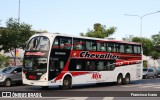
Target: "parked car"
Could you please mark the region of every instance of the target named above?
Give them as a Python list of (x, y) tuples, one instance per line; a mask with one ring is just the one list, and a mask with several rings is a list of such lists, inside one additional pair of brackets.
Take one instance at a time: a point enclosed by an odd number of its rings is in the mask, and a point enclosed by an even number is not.
[(148, 68), (143, 68), (143, 78), (146, 79), (147, 78), (147, 74)]
[(10, 86), (14, 83), (18, 84), (22, 83), (22, 66), (10, 66), (8, 67), (7, 67), (1, 70), (0, 73), (0, 83), (4, 85), (5, 86), (9, 87)]
[(153, 77), (151, 78), (156, 78), (157, 76), (157, 72), (155, 68), (146, 68), (144, 69), (143, 70), (143, 78), (147, 79), (148, 78)]
[(157, 77), (160, 77), (160, 67), (158, 67), (157, 69), (156, 67)]

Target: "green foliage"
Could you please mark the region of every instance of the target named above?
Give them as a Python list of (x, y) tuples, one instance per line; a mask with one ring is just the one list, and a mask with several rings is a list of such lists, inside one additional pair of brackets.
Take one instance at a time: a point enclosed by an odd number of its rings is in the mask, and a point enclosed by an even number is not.
[(160, 48), (160, 31), (159, 34), (152, 35), (152, 40), (154, 44), (154, 47), (156, 47), (155, 50), (156, 48), (159, 52)]
[(2, 46), (1, 50), (2, 49), (6, 52), (8, 52), (17, 48), (24, 48), (26, 42), (34, 33), (35, 32), (31, 31), (31, 25), (27, 24), (23, 22), (22, 23), (18, 23), (18, 20), (17, 19), (9, 18), (9, 19), (6, 23), (6, 28), (1, 28), (0, 31), (0, 45)]
[(157, 35), (152, 35), (152, 39), (150, 39), (142, 37), (133, 37), (132, 40), (134, 42), (138, 42), (142, 44), (143, 50), (143, 54), (147, 56), (149, 56), (153, 58), (155, 60), (160, 58), (160, 50), (159, 52), (160, 48), (160, 34), (155, 34)]
[(147, 60), (143, 60), (143, 67), (146, 68), (147, 68), (148, 62)]
[(0, 68), (3, 67), (5, 67), (9, 65), (9, 58), (5, 56), (0, 54)]
[(153, 47), (152, 54), (152, 58), (155, 60), (160, 58), (160, 33), (158, 34), (152, 35)]
[(96, 23), (95, 22), (94, 27), (93, 29), (95, 30), (88, 30), (88, 32), (84, 34), (85, 33), (80, 33), (81, 36), (93, 37), (100, 38), (104, 38), (109, 36), (113, 34), (114, 34), (115, 30), (116, 32), (116, 27), (111, 27), (107, 29), (106, 30), (105, 25), (101, 25), (100, 23)]
[(153, 41), (152, 43), (151, 39), (146, 38), (142, 37), (133, 37), (132, 40), (132, 42), (138, 42), (142, 44), (143, 50), (143, 54), (147, 56), (151, 56), (152, 54), (152, 52), (151, 52), (153, 49)]

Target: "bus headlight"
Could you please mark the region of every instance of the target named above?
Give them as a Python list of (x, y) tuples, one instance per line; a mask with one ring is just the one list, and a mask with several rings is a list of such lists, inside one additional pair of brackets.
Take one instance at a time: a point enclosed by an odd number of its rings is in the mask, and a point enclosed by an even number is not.
[(40, 78), (40, 80), (46, 80), (46, 73), (44, 73)]

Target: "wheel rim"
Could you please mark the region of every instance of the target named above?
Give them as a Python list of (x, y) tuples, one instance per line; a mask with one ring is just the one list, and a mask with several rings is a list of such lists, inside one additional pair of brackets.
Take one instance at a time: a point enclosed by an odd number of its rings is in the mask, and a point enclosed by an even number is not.
[(129, 83), (130, 79), (129, 77), (126, 77), (126, 83)]
[(122, 78), (119, 78), (118, 81), (119, 84), (123, 83), (122, 82)]
[(6, 86), (10, 86), (11, 84), (10, 80), (7, 80), (6, 82)]
[(68, 86), (69, 82), (68, 80), (64, 80), (64, 85), (67, 86)]

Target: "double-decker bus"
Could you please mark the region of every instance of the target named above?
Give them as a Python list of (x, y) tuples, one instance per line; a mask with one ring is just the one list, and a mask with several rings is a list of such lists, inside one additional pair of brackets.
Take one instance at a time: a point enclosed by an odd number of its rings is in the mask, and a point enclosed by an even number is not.
[(142, 79), (142, 63), (143, 65), (142, 58), (142, 47), (140, 43), (122, 41), (102, 39), (85, 37), (78, 37), (59, 34), (47, 33), (37, 34), (32, 36), (29, 40), (27, 44), (26, 50), (24, 54), (23, 69), (22, 77), (24, 84), (40, 86), (44, 87), (53, 86), (59, 86), (64, 89), (71, 88), (73, 85), (78, 84), (101, 83), (106, 82), (115, 82), (120, 85), (121, 84), (128, 84), (132, 80), (137, 80)]

